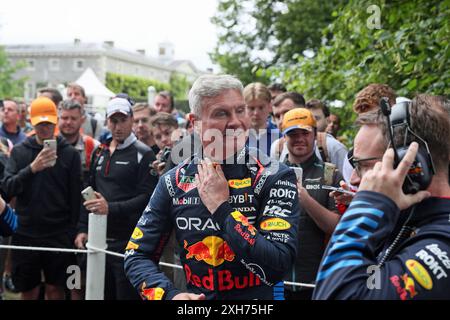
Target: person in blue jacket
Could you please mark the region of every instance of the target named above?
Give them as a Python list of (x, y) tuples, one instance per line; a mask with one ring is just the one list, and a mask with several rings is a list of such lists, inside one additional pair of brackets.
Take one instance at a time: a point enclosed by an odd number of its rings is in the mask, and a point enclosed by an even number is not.
[[(125, 270), (128, 278), (144, 299), (184, 299), (189, 300), (212, 299), (284, 299), (282, 278), (292, 265), (296, 257), (299, 208), (295, 173), (284, 164), (254, 157), (255, 152), (245, 146), (249, 127), (249, 119), (246, 114), (242, 83), (230, 75), (204, 75), (197, 79), (189, 94), (191, 117), (201, 141), (200, 151), (162, 176), (147, 206), (132, 235), (125, 254)], [(181, 251), (180, 258), (186, 276), (187, 292), (183, 292), (174, 286), (158, 267), (159, 259), (173, 229)]]
[[(356, 195), (336, 228), (320, 266), (313, 297), (315, 299), (394, 299), (401, 300), (434, 299), (450, 299), (450, 261), (449, 257), (450, 245), (450, 188), (448, 180), (448, 169), (450, 149), (450, 120), (444, 106), (446, 99), (434, 96), (420, 95), (406, 105), (409, 115), (401, 125), (395, 127), (393, 141), (398, 148), (400, 142), (409, 146), (405, 156), (398, 166), (394, 167), (394, 152), (391, 148), (386, 151), (381, 159), (370, 170), (364, 169), (363, 161), (372, 161), (378, 157), (355, 159), (357, 151), (355, 138), (354, 160), (355, 169), (362, 178)], [(429, 148), (430, 154), (427, 166), (434, 167), (434, 174), (428, 187), (414, 194), (404, 192), (402, 187), (407, 174), (412, 174), (412, 168), (420, 173), (424, 171), (416, 166), (412, 166), (420, 145), (421, 153)], [(400, 107), (394, 104), (393, 110)], [(386, 132), (385, 141), (389, 139)]]

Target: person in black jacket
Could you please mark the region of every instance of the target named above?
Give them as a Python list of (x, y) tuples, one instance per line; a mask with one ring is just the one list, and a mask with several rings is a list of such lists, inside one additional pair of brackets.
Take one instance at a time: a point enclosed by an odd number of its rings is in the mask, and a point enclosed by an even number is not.
[[(94, 151), (91, 166), (90, 184), (96, 192), (97, 199), (84, 202), (86, 210), (82, 214), (79, 227), (79, 233), (76, 240), (76, 247), (83, 248), (87, 238), (87, 211), (97, 214), (108, 215), (107, 224), (107, 238), (108, 250), (123, 253), (128, 240), (158, 181), (157, 173), (151, 168), (151, 163), (156, 160), (153, 152), (132, 133), (133, 119), (131, 104), (126, 98), (114, 98), (108, 102), (107, 111), (108, 125), (113, 137), (106, 144), (102, 144)], [(108, 255), (106, 259), (105, 292), (105, 299), (132, 299), (139, 297), (131, 286), (124, 274), (122, 259)]]
[[(12, 240), (13, 245), (68, 248), (72, 247), (74, 236), (79, 215), (81, 183), (81, 164), (78, 152), (61, 137), (56, 138), (57, 146), (56, 150), (43, 146), (44, 140), (55, 139), (54, 130), (57, 123), (57, 112), (56, 105), (49, 99), (45, 97), (39, 97), (31, 103), (31, 122), (37, 135), (28, 138), (22, 143), (14, 147), (6, 167), (2, 184), (3, 190), (8, 198), (16, 196), (16, 212), (18, 216), (18, 226), (17, 231)], [(39, 294), (39, 285), (41, 281), (41, 270), (44, 273), (47, 299), (63, 299), (67, 267), (73, 263), (73, 254), (14, 250), (12, 254), (13, 272), (12, 276), (15, 286), (22, 294), (22, 299), (37, 299)]]

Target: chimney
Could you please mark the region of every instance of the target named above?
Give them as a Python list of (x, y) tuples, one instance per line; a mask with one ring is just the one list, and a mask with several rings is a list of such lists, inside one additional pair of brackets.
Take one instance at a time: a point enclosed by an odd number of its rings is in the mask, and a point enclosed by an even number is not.
[(81, 43), (81, 40), (79, 38), (75, 38), (74, 41), (74, 45), (77, 45)]
[(146, 53), (145, 49), (139, 49), (135, 50), (140, 54), (143, 55), (147, 54)]
[(104, 45), (108, 47), (114, 47), (114, 41), (104, 41)]

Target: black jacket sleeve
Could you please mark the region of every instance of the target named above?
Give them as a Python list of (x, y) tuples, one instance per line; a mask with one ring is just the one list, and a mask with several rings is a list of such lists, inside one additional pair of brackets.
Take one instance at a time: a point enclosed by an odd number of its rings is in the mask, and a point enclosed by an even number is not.
[(29, 183), (34, 174), (32, 173), (30, 164), (21, 169), (19, 165), (20, 157), (17, 147), (12, 150), (10, 158), (9, 158), (5, 169), (3, 182), (2, 183), (2, 187), (4, 191), (7, 198), (11, 198), (18, 195), (23, 192), (25, 184)]
[[(130, 282), (140, 293), (143, 299), (171, 299), (180, 292), (158, 267), (159, 260), (164, 248), (168, 241), (173, 227), (170, 214), (171, 200), (167, 191), (164, 177), (171, 177), (167, 174), (161, 178), (146, 208), (143, 213), (129, 242), (126, 249), (124, 266), (126, 275)], [(155, 293), (150, 295), (149, 292)]]
[(70, 181), (70, 200), (71, 220), (71, 224), (75, 230), (79, 219), (80, 214), (81, 196), (81, 161), (78, 152), (74, 151), (72, 159)]

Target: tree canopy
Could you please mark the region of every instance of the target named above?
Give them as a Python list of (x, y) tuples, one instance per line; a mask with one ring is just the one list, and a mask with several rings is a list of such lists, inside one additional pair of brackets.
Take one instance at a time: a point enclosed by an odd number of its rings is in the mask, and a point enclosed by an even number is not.
[(0, 46), (0, 98), (4, 98), (7, 97), (11, 98), (18, 97), (22, 97), (24, 90), (24, 83), (25, 79), (16, 79), (12, 76), (16, 71), (23, 67), (23, 64), (12, 65), (7, 58), (4, 48)]
[(257, 69), (265, 69), (273, 65), (290, 63), (295, 62), (297, 56), (301, 55), (304, 50), (316, 51), (320, 46), (322, 39), (322, 29), (332, 21), (331, 13), (339, 1), (334, 0), (326, 1), (304, 0), (277, 1), (271, 0), (223, 0), (219, 2), (217, 13), (211, 20), (219, 28), (219, 35), (217, 44), (211, 55), (212, 60), (219, 64), (225, 72), (237, 75), (245, 84), (256, 80), (265, 82), (269, 78), (261, 73), (257, 73)]
[[(219, 13), (215, 18), (218, 25), (229, 29), (223, 37), (219, 38), (215, 54), (216, 61), (222, 66), (223, 70), (240, 76), (243, 82), (281, 80), (289, 90), (295, 90), (305, 95), (306, 99), (317, 98), (327, 102), (338, 100), (344, 101), (344, 107), (332, 111), (339, 114), (344, 121), (344, 126), (350, 124), (354, 117), (351, 108), (356, 93), (370, 83), (387, 83), (401, 96), (412, 97), (417, 93), (428, 93), (442, 95), (449, 95), (450, 72), (448, 67), (450, 60), (450, 0), (410, 0), (406, 1), (364, 0), (351, 0), (337, 4), (326, 1), (316, 1), (319, 12), (315, 10), (312, 1), (296, 0), (288, 1), (282, 13), (274, 12), (269, 23), (273, 25), (268, 29), (265, 24), (255, 24), (253, 28), (237, 36), (234, 30), (239, 20), (221, 21), (220, 17), (231, 16), (238, 16), (238, 11), (244, 8), (254, 17), (269, 17), (273, 11), (273, 7), (278, 1), (263, 1), (253, 0), (251, 5), (244, 6), (233, 1), (220, 1)], [(224, 42), (231, 47), (239, 45), (243, 38), (244, 44), (255, 43), (254, 49), (260, 50), (266, 42), (266, 48), (274, 53), (274, 59), (266, 65), (255, 63), (249, 60), (249, 65), (236, 63), (240, 60), (252, 56), (251, 47), (238, 58), (229, 53), (219, 56), (217, 51)], [(277, 48), (274, 48), (266, 30), (282, 30), (280, 26), (288, 24), (291, 28), (289, 33), (269, 32), (271, 36), (278, 37)], [(308, 5), (313, 6), (301, 15), (293, 9)], [(314, 55), (303, 55), (303, 50), (311, 48)], [(300, 27), (304, 37), (299, 37), (294, 31)], [(316, 22), (318, 34), (308, 26)], [(228, 63), (235, 60), (234, 66)], [(333, 4), (331, 10), (328, 4)]]

